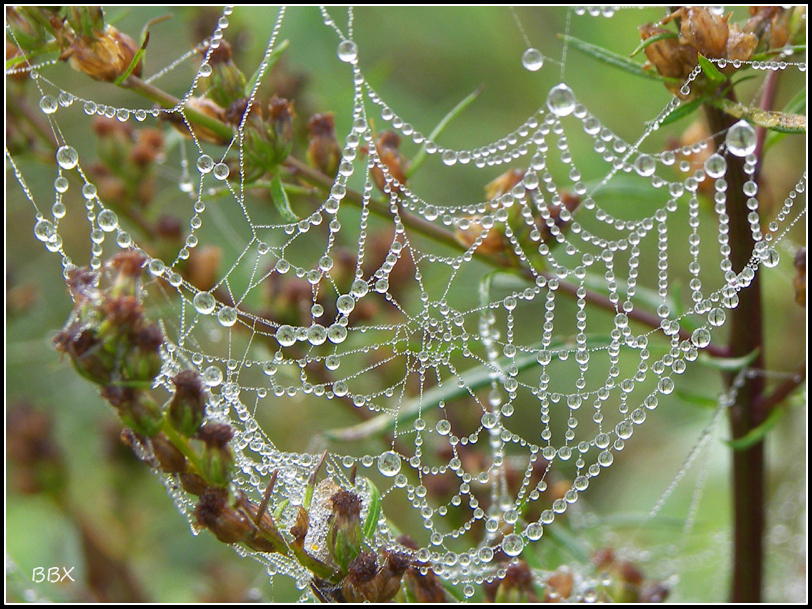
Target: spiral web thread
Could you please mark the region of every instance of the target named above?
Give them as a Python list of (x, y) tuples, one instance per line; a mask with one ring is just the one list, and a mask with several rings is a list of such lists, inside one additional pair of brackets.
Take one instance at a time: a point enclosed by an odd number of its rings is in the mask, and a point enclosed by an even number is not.
[[(148, 266), (169, 313), (160, 317), (168, 340), (159, 384), (171, 390), (169, 379), (186, 367), (199, 370), (210, 390), (209, 416), (228, 420), (237, 431), (235, 446), (241, 471), (236, 483), (252, 497), (260, 497), (273, 471), (279, 472), (271, 504), (302, 504), (306, 484), (323, 450), (328, 452), (323, 476), (348, 489), (353, 466), (379, 486), (385, 506), (374, 544), (396, 548), (397, 520), (387, 516), (412, 505), (425, 529), (416, 557), (470, 596), (474, 585), (503, 574), (504, 564), (493, 560), (496, 551), (513, 558), (542, 537), (545, 527), (568, 510), (676, 385), (674, 381), (699, 354), (757, 272), (778, 263), (777, 243), (805, 213), (805, 172), (765, 232), (754, 213), (750, 224), (758, 246), (748, 266), (734, 274), (727, 239), (725, 154), (745, 157), (745, 172), (755, 173), (755, 131), (746, 122), (729, 129), (724, 147), (681, 181), (669, 181), (669, 166), (681, 163), (674, 151), (643, 153), (647, 139), (680, 104), (676, 96), (633, 143), (621, 140), (562, 83), (550, 90), (545, 103), (519, 127), (499, 140), (472, 150), (450, 150), (430, 141), (378, 95), (364, 76), (352, 31), (351, 9), (346, 32), (322, 9), (327, 34), (336, 36), (339, 58), (349, 66), (354, 90), (352, 129), (344, 135), (342, 160), (330, 193), (309, 216), (295, 222), (254, 220), (257, 205), (244, 185), (243, 127), (219, 159), (211, 157), (197, 139), (183, 150), (179, 186), (191, 199), (183, 204), (190, 229), (184, 246), (173, 261), (151, 258)], [(61, 258), (66, 273), (74, 265), (62, 242), (58, 225), (69, 210), (61, 201), (70, 177), (81, 179), (91, 233), (91, 268), (120, 248), (139, 247), (84, 173), (80, 153), (62, 137), (56, 118), (78, 105), (88, 114), (152, 122), (162, 113), (179, 114), (195, 134), (181, 107), (169, 111), (116, 107), (77, 97), (49, 82), (38, 67), (30, 73), (42, 95), (40, 105), (60, 142), (52, 211), (37, 213), (35, 236)], [(524, 170), (520, 184), (493, 199), (454, 205), (425, 199), (392, 177), (376, 151), (372, 121), (421, 147), (444, 164)], [(222, 223), (221, 207), (238, 206), (242, 225), (233, 228), (229, 245), (239, 246), (216, 285), (230, 295), (232, 307), (193, 287), (175, 269), (194, 249), (207, 226)], [(308, 445), (293, 450), (260, 419), (272, 412), (296, 415), (305, 402), (312, 413), (350, 407), (366, 412), (366, 422), (337, 434), (315, 428)], [(251, 296), (269, 284), (295, 276), (310, 287), (309, 326), (281, 323), (256, 312)], [(602, 195), (624, 174), (646, 184), (660, 205), (640, 217), (610, 214), (601, 204)], [(504, 232), (510, 256), (526, 271), (520, 282), (476, 263), (476, 257), (494, 226)], [(669, 249), (688, 247), (692, 308), (678, 315), (670, 298)], [(595, 276), (616, 310), (606, 338), (591, 338), (586, 293)], [(467, 250), (433, 252), (406, 218), (472, 235)], [(586, 185), (568, 141), (586, 137), (606, 165), (602, 180)], [(698, 190), (704, 181), (713, 184), (717, 225), (716, 242), (700, 237)], [(251, 554), (274, 574), (291, 575), (305, 588), (311, 574), (290, 559), (276, 554)], [(560, 497), (550, 500), (547, 474), (559, 464), (574, 465), (573, 485)], [(661, 328), (638, 334), (631, 329), (629, 313), (654, 301)], [(339, 246), (357, 242), (352, 280), (341, 282), (332, 276)], [(382, 172), (388, 193), (387, 219), (376, 218), (371, 174)], [(195, 502), (168, 476), (165, 485), (188, 518)], [(386, 323), (367, 323), (352, 314), (369, 301), (377, 304)], [(385, 258), (370, 270), (367, 253), (380, 235), (386, 236)], [(286, 11), (280, 10), (253, 96), (259, 87)], [(323, 547), (324, 528), (312, 513), (308, 547)], [(240, 158), (241, 180), (229, 182), (225, 156)], [(215, 48), (227, 29), (231, 10), (226, 8), (211, 39)], [(363, 193), (360, 214), (344, 200), (355, 183)], [(513, 425), (518, 410), (534, 409), (536, 426)], [(34, 209), (40, 209), (10, 154), (6, 156)], [(687, 242), (675, 242), (668, 227), (687, 222)], [(581, 198), (573, 215), (559, 194), (566, 190)], [(752, 211), (759, 211), (755, 181), (745, 185)], [(802, 69), (806, 64), (762, 63), (761, 69)], [(467, 543), (473, 527), (485, 527), (485, 542)], [(401, 288), (404, 268), (417, 298), (406, 296)], [(205, 59), (186, 95), (210, 72)], [(658, 277), (653, 290), (637, 284), (642, 274)], [(689, 158), (708, 147), (708, 140), (680, 152)], [(519, 471), (518, 492), (508, 486), (507, 470)], [(286, 510), (279, 525), (283, 532), (292, 526), (293, 510)], [(208, 194), (214, 186), (228, 195), (212, 202)], [(447, 500), (437, 501), (436, 488), (449, 487)], [(535, 504), (539, 516), (527, 520), (527, 506)], [(537, 56), (527, 52), (524, 64), (531, 70)], [(688, 93), (699, 67), (682, 87)], [(716, 268), (708, 268), (709, 252), (714, 252)], [(368, 502), (363, 482), (357, 489)]]

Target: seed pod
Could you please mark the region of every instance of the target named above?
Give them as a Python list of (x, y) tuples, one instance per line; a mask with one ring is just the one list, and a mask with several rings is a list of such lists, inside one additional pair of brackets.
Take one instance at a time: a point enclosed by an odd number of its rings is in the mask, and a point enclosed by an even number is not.
[(205, 414), (205, 396), (201, 376), (194, 370), (184, 370), (174, 377), (175, 393), (170, 402), (168, 410), (168, 419), (170, 423), (176, 430), (187, 438), (193, 436), (198, 430), (203, 422)]
[[(80, 35), (75, 37), (68, 48), (63, 52), (60, 58), (64, 61), (69, 61), (72, 67), (76, 70), (87, 74), (96, 80), (112, 82), (125, 73), (133, 60), (139, 48), (131, 38), (110, 25), (106, 25), (102, 31), (94, 30), (91, 36)], [(139, 62), (132, 71), (133, 75), (140, 77), (143, 69), (143, 60)]]
[(331, 500), (333, 508), (326, 539), (327, 547), (331, 557), (342, 572), (346, 572), (349, 565), (361, 552), (364, 539), (360, 515), (361, 509), (361, 499), (352, 491), (340, 490), (332, 496)]

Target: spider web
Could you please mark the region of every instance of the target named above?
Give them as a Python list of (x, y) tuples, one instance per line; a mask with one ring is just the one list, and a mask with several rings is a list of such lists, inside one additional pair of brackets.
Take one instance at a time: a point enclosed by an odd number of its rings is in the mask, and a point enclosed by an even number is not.
[[(151, 294), (167, 340), (159, 384), (171, 391), (170, 379), (183, 369), (198, 369), (209, 389), (208, 415), (234, 426), (240, 473), (234, 483), (252, 497), (261, 497), (273, 472), (278, 474), (271, 505), (301, 505), (308, 480), (326, 450), (325, 477), (370, 499), (363, 482), (353, 483), (354, 470), (373, 481), (383, 495), (383, 514), (373, 543), (393, 549), (405, 524), (417, 543), (416, 558), (471, 597), (475, 585), (504, 575), (505, 563), (542, 538), (547, 527), (574, 507), (588, 487), (616, 460), (634, 434), (674, 393), (678, 379), (710, 344), (756, 273), (779, 264), (778, 242), (805, 213), (805, 172), (766, 228), (753, 213), (750, 226), (757, 245), (750, 264), (734, 273), (728, 243), (726, 157), (745, 157), (745, 171), (756, 174), (755, 130), (744, 122), (727, 131), (725, 145), (713, 152), (712, 134), (694, 144), (657, 153), (647, 143), (682, 105), (677, 96), (646, 122), (633, 142), (622, 138), (563, 81), (539, 95), (539, 109), (503, 137), (466, 149), (446, 147), (415, 127), (419, 118), (399, 114), (398, 102), (379, 95), (364, 70), (364, 50), (355, 44), (352, 9), (344, 27), (323, 8), (324, 35), (333, 37), (344, 75), (352, 85), (350, 129), (340, 135), (341, 161), (328, 195), (310, 195), (313, 206), (295, 205), (296, 219), (266, 204), (246, 183), (246, 121), (226, 148), (207, 146), (181, 106), (168, 110), (127, 107), (74, 95), (48, 80), (46, 65), (30, 72), (42, 96), (40, 104), (60, 144), (52, 211), (42, 212), (10, 153), (6, 156), (37, 214), (35, 236), (60, 258), (66, 272), (76, 265), (62, 240), (60, 223), (73, 213), (62, 200), (70, 178), (81, 182), (91, 234), (89, 266), (98, 269), (107, 254), (140, 245), (84, 172), (82, 142), (66, 142), (56, 119), (83, 113), (149, 124), (173, 114), (187, 125), (193, 139), (180, 142), (178, 211), (188, 226), (183, 247), (171, 257), (150, 256)], [(376, 136), (387, 129), (425, 153), (427, 167), (449, 182), (461, 167), (488, 176), (515, 169), (515, 181), (486, 198), (450, 197), (393, 177)], [(208, 290), (199, 289), (179, 270), (204, 244), (223, 243), (222, 272)], [(183, 101), (188, 101), (211, 72), (207, 59), (228, 31), (231, 9), (225, 9)], [(251, 554), (273, 574), (290, 575), (305, 589), (311, 574), (292, 560), (278, 554)], [(273, 27), (250, 101), (255, 104), (286, 15), (282, 8)], [(528, 71), (566, 69), (568, 46), (564, 45), (560, 64), (528, 48), (523, 60)], [(164, 482), (179, 508), (190, 518), (194, 500), (169, 476)], [(712, 193), (716, 226), (700, 220), (702, 190)], [(692, 305), (684, 308), (674, 296), (674, 284), (686, 280)], [(755, 66), (765, 70), (805, 70), (805, 64), (770, 62)], [(310, 548), (323, 547), (323, 531), (311, 515)], [(646, 331), (634, 321), (654, 310), (660, 328)], [(600, 157), (601, 168), (584, 177), (583, 157)], [(759, 212), (755, 180), (746, 185), (751, 210)], [(687, 270), (672, 267), (673, 251), (687, 252)], [(152, 77), (155, 82), (189, 60), (185, 56)], [(281, 530), (290, 530), (295, 512), (282, 510)], [(645, 192), (635, 207), (618, 204), (625, 196)], [(697, 67), (681, 89), (687, 95), (701, 70)], [(592, 19), (601, 12), (570, 12), (572, 19)], [(458, 236), (438, 244), (430, 240), (441, 231)], [(568, 473), (569, 487), (557, 485), (559, 469)], [(527, 47), (532, 44), (516, 17)]]

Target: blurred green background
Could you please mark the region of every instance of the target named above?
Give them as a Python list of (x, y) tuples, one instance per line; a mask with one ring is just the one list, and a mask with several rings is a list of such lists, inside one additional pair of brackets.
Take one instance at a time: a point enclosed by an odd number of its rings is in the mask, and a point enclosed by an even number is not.
[[(203, 600), (295, 600), (299, 594), (290, 581), (278, 576), (271, 588), (260, 564), (242, 559), (207, 533), (194, 537), (156, 477), (117, 446), (117, 420), (90, 385), (51, 349), (50, 340), (72, 310), (58, 258), (33, 237), (34, 214), (7, 165), (7, 405), (24, 401), (49, 414), (66, 464), (73, 519), (42, 496), (21, 495), (7, 483), (6, 553), (21, 571), (7, 576), (10, 600), (19, 600), (34, 567), (76, 566), (74, 574), (83, 575), (80, 536), (75, 515), (80, 512), (107, 548), (131, 569), (146, 599), (163, 602)], [(607, 67), (569, 47), (562, 68), (562, 31), (627, 56), (638, 43), (637, 25), (661, 18), (664, 9), (621, 10), (611, 19), (568, 14), (565, 8), (516, 8), (529, 40), (548, 58), (540, 72), (528, 73), (519, 61), (526, 47), (508, 8), (359, 8), (354, 10), (354, 38), (359, 48), (360, 66), (371, 85), (396, 113), (427, 134), (461, 99), (482, 85), (480, 97), (439, 137), (441, 146), (471, 149), (505, 136), (543, 105), (548, 89), (564, 79), (585, 106), (619, 137), (634, 143), (672, 97), (661, 85)], [(579, 500), (571, 523), (582, 543), (592, 550), (630, 545), (640, 551), (641, 568), (653, 579), (678, 575), (670, 601), (721, 601), (727, 597), (730, 511), (727, 478), (726, 420), (655, 519), (641, 529), (636, 526), (666, 490), (713, 414), (710, 410), (684, 404), (673, 395), (639, 427), (627, 447)], [(802, 408), (791, 408), (769, 437), (769, 487), (782, 500), (771, 509), (771, 523), (788, 527), (773, 534), (768, 559), (768, 600), (797, 600), (797, 582), (804, 570), (800, 527), (805, 509), (805, 416)], [(348, 131), (351, 119), (352, 83), (350, 68), (336, 58), (337, 35), (325, 26), (317, 8), (288, 8), (278, 37), (292, 41), (282, 63), (287, 77), (301, 80), (296, 123), (301, 129), (312, 112), (334, 111), (339, 137)], [(804, 357), (805, 312), (792, 301), (792, 248), (805, 244), (805, 227), (799, 222), (783, 245), (780, 266), (765, 271), (766, 359), (771, 370), (792, 371)], [(173, 9), (171, 20), (152, 26), (144, 77), (170, 65), (211, 32), (220, 13), (209, 8)], [(482, 199), (482, 188), (505, 168), (445, 167), (433, 156), (413, 179), (410, 187), (424, 199), (455, 203)], [(235, 60), (249, 76), (258, 64), (278, 14), (278, 8), (236, 8), (225, 36), (235, 48)], [(769, 153), (763, 171), (766, 192), (781, 202), (805, 166), (804, 138), (788, 137)], [(43, 76), (77, 96), (116, 106), (149, 107), (149, 103), (123, 90), (95, 82), (60, 63), (40, 69)], [(54, 166), (43, 170), (40, 159), (14, 154), (37, 203), (46, 215), (53, 199)], [(89, 120), (76, 105), (55, 115), (66, 138), (84, 153), (94, 154)], [(114, 8), (107, 10), (108, 19), (136, 39), (146, 21), (165, 14), (166, 8)], [(601, 177), (607, 170), (573, 122), (570, 144), (586, 181)], [(76, 225), (60, 224), (60, 232), (76, 265), (86, 263), (90, 254), (86, 223), (78, 212)], [(721, 390), (718, 372), (693, 364), (677, 385), (711, 397)], [(154, 84), (177, 96), (185, 94), (198, 63), (188, 60)], [(159, 183), (169, 194), (157, 198), (163, 209), (171, 210), (180, 173), (176, 149), (161, 168)], [(652, 154), (675, 145), (691, 119), (664, 128), (647, 139), (642, 149)], [(82, 585), (33, 585), (40, 597), (61, 601), (89, 600)], [(785, 71), (775, 106), (779, 109), (805, 85), (804, 73)], [(661, 206), (663, 199), (651, 202), (612, 200), (611, 212), (634, 218), (648, 205)], [(687, 277), (687, 252), (674, 251), (669, 261), (672, 277)], [(297, 420), (289, 442), (304, 447), (310, 431)], [(545, 570), (574, 560), (566, 553), (547, 552)], [(742, 84), (739, 99), (749, 102), (764, 77)], [(709, 204), (702, 209), (709, 244), (716, 228)], [(346, 8), (328, 9), (342, 30), (347, 28)], [(692, 509), (697, 510), (694, 531), (686, 539), (681, 532)], [(702, 483), (701, 500), (692, 508), (698, 478)], [(38, 96), (29, 82), (28, 98), (35, 109)], [(68, 195), (80, 206), (79, 189), (74, 184)], [(602, 313), (593, 314), (599, 325), (612, 319)], [(648, 287), (657, 284), (648, 276), (640, 279)], [(723, 342), (724, 332), (715, 332), (714, 342)], [(417, 149), (403, 146), (408, 157)]]

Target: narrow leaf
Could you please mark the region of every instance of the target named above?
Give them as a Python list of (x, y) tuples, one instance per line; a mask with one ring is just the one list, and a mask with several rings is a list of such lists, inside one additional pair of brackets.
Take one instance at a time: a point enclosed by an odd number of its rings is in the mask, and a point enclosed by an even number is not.
[(719, 99), (711, 102), (717, 107), (735, 118), (743, 118), (757, 126), (783, 133), (805, 134), (807, 127), (807, 119), (805, 115), (790, 113), (770, 111), (766, 111), (756, 107), (750, 107), (739, 104), (726, 99)]
[(602, 62), (630, 73), (636, 76), (676, 85), (682, 84), (682, 80), (675, 78), (662, 76), (653, 70), (644, 70), (642, 65), (623, 56), (607, 50), (603, 48), (580, 40), (567, 35), (560, 35), (568, 44), (586, 54)]
[(702, 55), (698, 53), (698, 62), (703, 72), (708, 78), (710, 80), (715, 83), (723, 83), (726, 79), (724, 74), (720, 72), (716, 66), (712, 62)]
[(630, 58), (633, 58), (647, 47), (656, 42), (667, 39), (673, 38), (677, 38), (678, 36), (677, 32), (667, 31), (666, 32), (662, 32), (652, 36), (642, 41), (634, 51), (630, 54)]
[(119, 85), (125, 81), (132, 73), (145, 54), (146, 47), (149, 41), (149, 32), (146, 30), (141, 46), (134, 56), (127, 69), (114, 80), (114, 84)]
[(666, 125), (674, 123), (683, 118), (693, 113), (707, 101), (707, 97), (700, 97), (689, 102), (681, 104), (661, 122), (662, 125)]
[[(476, 90), (464, 98), (451, 110), (442, 119), (428, 137), (426, 141), (436, 141), (436, 139), (453, 119), (460, 115), (479, 95), (484, 87), (481, 84)], [(424, 144), (413, 158), (406, 173), (407, 177), (411, 177), (422, 164), (424, 162), (427, 155)]]
[(381, 511), (381, 498), (380, 493), (376, 486), (366, 477), (365, 481), (370, 493), (370, 499), (368, 511), (363, 530), (366, 539), (372, 539), (379, 523)]
[(282, 53), (286, 50), (290, 43), (290, 41), (286, 39), (279, 43), (269, 56), (265, 67), (260, 66), (248, 81), (244, 90), (246, 98), (247, 97), (251, 96), (257, 84), (258, 79), (262, 73), (268, 73), (278, 61), (281, 57)]
[(684, 390), (677, 389), (675, 394), (682, 402), (706, 408), (714, 409), (718, 407), (719, 403), (717, 398), (699, 394)]
[(746, 367), (756, 359), (761, 349), (755, 348), (750, 354), (736, 358), (718, 358), (707, 356), (704, 352), (700, 354), (699, 359), (702, 363), (708, 367), (728, 372), (736, 372)]
[(290, 203), (280, 177), (278, 174), (273, 179), (270, 184), (271, 192), (271, 196), (275, 206), (285, 222), (289, 223), (298, 222), (299, 218), (294, 214), (290, 207)]
[(763, 441), (768, 433), (784, 415), (786, 408), (773, 408), (765, 420), (758, 426), (750, 430), (748, 433), (741, 437), (733, 440), (729, 440), (725, 442), (729, 447), (736, 451), (746, 450)]
[[(805, 112), (806, 106), (806, 91), (803, 87), (790, 101), (784, 108), (783, 112), (787, 113), (802, 114)], [(773, 131), (768, 134), (768, 135), (765, 141), (764, 148), (765, 151), (786, 137), (787, 134)]]

